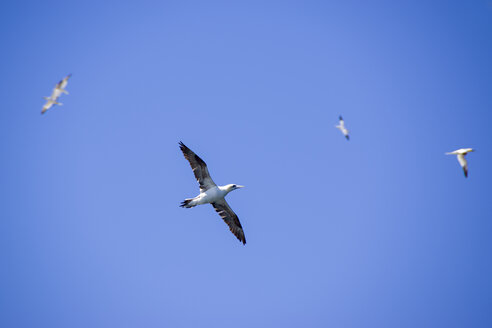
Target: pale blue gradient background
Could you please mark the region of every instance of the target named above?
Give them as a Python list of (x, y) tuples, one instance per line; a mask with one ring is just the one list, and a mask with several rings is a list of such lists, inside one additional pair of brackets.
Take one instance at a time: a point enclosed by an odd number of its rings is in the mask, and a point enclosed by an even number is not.
[[(0, 122), (1, 177), (0, 188), (0, 327), (492, 327), (492, 110), (492, 1), (469, 1), (57, 1), (3, 1), (0, 6), (0, 51), (2, 115)], [(180, 139), (206, 161), (217, 184), (238, 183), (247, 187), (227, 196), (244, 227), (248, 244), (242, 247), (209, 205), (186, 210), (177, 207), (184, 198), (196, 195), (199, 188), (177, 145)], [(63, 104), (41, 117), (42, 96), (48, 96), (57, 80), (73, 72)], [(461, 147), (474, 147), (478, 151), (469, 155), (470, 177), (465, 179), (456, 158), (443, 154)], [(334, 126), (342, 113), (353, 136), (348, 143)]]

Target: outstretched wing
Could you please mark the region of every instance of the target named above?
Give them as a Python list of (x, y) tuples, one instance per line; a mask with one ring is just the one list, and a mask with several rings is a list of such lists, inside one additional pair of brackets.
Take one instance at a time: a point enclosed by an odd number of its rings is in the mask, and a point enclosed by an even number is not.
[(342, 129), (342, 133), (345, 128), (344, 120), (343, 120), (342, 116), (339, 116), (339, 127), (341, 131)]
[(62, 89), (63, 89), (67, 86), (68, 82), (68, 80), (71, 76), (71, 74), (67, 75), (64, 79), (60, 80), (56, 87)]
[(348, 141), (350, 139), (349, 135), (349, 131), (345, 128), (344, 120), (343, 120), (342, 116), (339, 116), (339, 125), (336, 126), (343, 134)]
[(465, 155), (459, 154), (458, 153), (457, 158), (460, 164), (463, 169), (465, 177), (469, 176), (468, 175), (468, 167), (467, 162), (465, 158)]
[(211, 188), (216, 186), (209, 173), (207, 167), (206, 163), (197, 155), (191, 150), (181, 142), (179, 142), (180, 148), (183, 153), (185, 158), (187, 159), (200, 186), (200, 191), (203, 192)]
[(43, 106), (41, 113), (42, 114), (43, 114), (49, 109), (52, 107), (52, 103), (48, 102)]
[(217, 212), (228, 226), (229, 226), (230, 230), (238, 239), (240, 241), (244, 244), (246, 244), (246, 241), (243, 229), (237, 215), (233, 211), (228, 204), (224, 198), (222, 200), (212, 203), (212, 205)]

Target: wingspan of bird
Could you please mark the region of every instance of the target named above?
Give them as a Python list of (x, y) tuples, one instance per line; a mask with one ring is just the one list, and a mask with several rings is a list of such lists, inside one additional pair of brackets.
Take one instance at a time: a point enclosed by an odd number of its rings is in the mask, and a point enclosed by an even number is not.
[(246, 241), (243, 229), (237, 215), (233, 211), (228, 204), (224, 198), (223, 200), (212, 203), (212, 205), (217, 212), (228, 226), (229, 226), (230, 230), (237, 238), (240, 241), (244, 244), (246, 244)]
[(476, 151), (472, 148), (463, 148), (450, 152), (444, 153), (447, 155), (457, 155), (457, 159), (459, 163), (463, 170), (464, 174), (467, 179), (468, 175), (468, 164), (466, 159), (466, 155), (471, 152), (472, 152)]
[(339, 116), (339, 125), (336, 126), (343, 134), (347, 140), (350, 140), (349, 133), (349, 132), (346, 128), (342, 116)]
[(181, 142), (179, 142), (180, 148), (185, 158), (187, 159), (200, 186), (200, 191), (202, 192), (216, 186), (216, 185), (210, 176), (206, 163), (197, 155), (194, 152)]

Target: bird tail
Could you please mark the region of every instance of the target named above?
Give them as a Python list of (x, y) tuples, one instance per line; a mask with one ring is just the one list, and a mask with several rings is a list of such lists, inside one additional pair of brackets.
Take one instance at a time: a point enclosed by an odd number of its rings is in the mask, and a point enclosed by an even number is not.
[(185, 208), (191, 208), (197, 205), (192, 203), (192, 201), (195, 199), (186, 199), (181, 203), (180, 207)]

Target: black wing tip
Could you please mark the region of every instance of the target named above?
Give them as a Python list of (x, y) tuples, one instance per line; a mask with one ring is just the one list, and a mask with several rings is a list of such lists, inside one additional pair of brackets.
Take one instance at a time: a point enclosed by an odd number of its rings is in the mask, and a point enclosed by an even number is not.
[(182, 151), (189, 149), (182, 141), (179, 141), (179, 146)]
[(339, 120), (343, 120), (343, 118), (340, 114), (339, 119)]
[(190, 203), (193, 199), (185, 199), (185, 200), (181, 202), (180, 207), (185, 208), (190, 208), (195, 206), (191, 206), (189, 205)]
[(464, 172), (465, 178), (469, 177), (468, 176), (468, 173), (465, 169)]
[(233, 231), (233, 229), (230, 229), (239, 241), (243, 243), (244, 246), (246, 244), (246, 240), (244, 232), (241, 225), (239, 221), (238, 220), (238, 225), (239, 229), (237, 231)]
[(244, 234), (244, 233), (240, 234), (237, 234), (239, 235), (234, 234), (239, 241), (242, 242), (243, 246), (244, 245), (246, 244), (246, 240)]
[(350, 140), (349, 135), (347, 135), (346, 138), (348, 140)]

